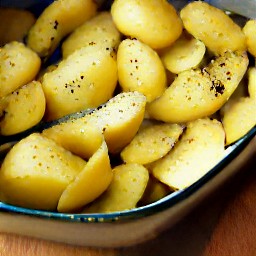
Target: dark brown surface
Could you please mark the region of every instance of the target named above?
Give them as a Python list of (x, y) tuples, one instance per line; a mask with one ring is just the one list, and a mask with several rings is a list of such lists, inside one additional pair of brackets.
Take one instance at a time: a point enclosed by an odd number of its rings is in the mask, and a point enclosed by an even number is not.
[(0, 255), (3, 256), (9, 255), (28, 256), (47, 255), (48, 256), (59, 255), (112, 256), (143, 256), (147, 255), (158, 256), (172, 255), (173, 256), (219, 256), (245, 256), (256, 255), (256, 153), (252, 160), (245, 166), (241, 172), (231, 179), (208, 198), (195, 209), (184, 219), (152, 241), (128, 248), (110, 249), (89, 248), (72, 246), (46, 241), (8, 234), (0, 234)]

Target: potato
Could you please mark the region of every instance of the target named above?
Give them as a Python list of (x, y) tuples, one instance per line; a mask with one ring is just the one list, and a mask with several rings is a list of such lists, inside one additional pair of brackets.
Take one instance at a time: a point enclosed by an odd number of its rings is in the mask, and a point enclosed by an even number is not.
[(147, 164), (157, 160), (161, 158), (169, 152), (179, 138), (184, 128), (180, 125), (174, 124), (153, 124), (139, 130), (138, 132), (129, 145), (128, 145), (122, 150), (121, 155), (122, 160), (126, 163), (130, 163)]
[(250, 67), (248, 70), (248, 89), (250, 97), (256, 99), (256, 67)]
[(111, 13), (114, 21), (117, 27), (124, 35), (136, 38), (148, 45), (154, 49), (164, 48), (170, 45), (181, 35), (182, 31), (182, 24), (180, 19), (176, 12), (175, 8), (171, 4), (166, 1), (158, 0), (115, 0), (112, 5), (111, 9)]
[(256, 125), (256, 103), (255, 98), (244, 97), (242, 98), (232, 104), (224, 113), (223, 120), (222, 120), (224, 128), (226, 135), (226, 145), (228, 145), (234, 142), (239, 139), (243, 136), (251, 129)]
[(74, 181), (69, 184), (63, 192), (59, 200), (57, 208), (59, 212), (72, 212), (77, 210), (94, 200), (102, 194), (108, 187), (112, 180), (113, 175), (108, 154), (108, 148), (104, 140), (101, 146), (92, 156), (87, 163), (83, 169), (76, 177)]
[(225, 134), (222, 126), (220, 122), (216, 120), (211, 120), (206, 118), (204, 119), (198, 119), (188, 123), (187, 128), (180, 140), (168, 154), (163, 158), (157, 161), (151, 166), (153, 175), (162, 182), (174, 189), (183, 189), (189, 186), (195, 182), (208, 172), (213, 167), (219, 162), (224, 155), (224, 148)]
[(149, 176), (149, 180), (145, 191), (139, 203), (142, 205), (145, 205), (150, 204), (157, 201), (161, 199), (173, 191), (169, 187), (164, 184), (160, 182), (151, 175)]
[(180, 16), (183, 22), (185, 29), (196, 38), (200, 40), (204, 43), (207, 48), (217, 55), (222, 54), (227, 50), (234, 51), (240, 50), (242, 51), (246, 50), (245, 36), (240, 27), (223, 11), (202, 1), (194, 1), (185, 6), (181, 11)]
[(45, 109), (45, 97), (42, 89), (41, 82), (33, 81), (16, 90), (11, 94), (10, 94), (5, 97), (0, 99), (0, 105), (4, 105), (3, 108), (4, 113), (1, 117), (0, 124), (0, 134), (5, 135), (12, 135), (26, 130), (32, 127), (40, 122), (44, 115)]
[(117, 48), (121, 40), (121, 33), (117, 29), (112, 19), (111, 13), (106, 11), (98, 14), (94, 17), (84, 23), (80, 26), (73, 32), (71, 34), (67, 39), (65, 39), (62, 45), (62, 55), (64, 59), (76, 50), (82, 48), (80, 47), (86, 46), (92, 44), (100, 44), (104, 48)]
[(256, 56), (256, 20), (248, 20), (244, 26), (242, 30), (244, 33), (246, 38), (246, 42), (247, 48), (251, 55), (252, 54), (255, 58)]
[[(23, 10), (11, 8), (0, 8), (0, 46), (1, 46), (12, 41), (22, 41), (29, 30), (35, 22), (36, 20), (33, 14), (27, 10)], [(8, 30), (7, 27), (7, 23), (8, 25)]]
[(97, 6), (94, 0), (59, 0), (51, 3), (48, 7), (44, 9), (43, 13), (39, 16), (36, 22), (29, 31), (27, 39), (27, 43), (29, 47), (39, 54), (40, 57), (48, 57), (57, 47), (62, 39), (80, 25), (84, 22), (92, 17), (96, 14)]
[(69, 130), (69, 131), (79, 129), (83, 129), (88, 125), (97, 129), (102, 133), (103, 133), (110, 152), (113, 153), (117, 153), (130, 142), (137, 132), (142, 122), (145, 113), (146, 97), (140, 93), (136, 92), (129, 92), (125, 93), (121, 93), (117, 95), (111, 99), (104, 105), (96, 110), (94, 112), (83, 117), (75, 120), (71, 119), (70, 122), (63, 123), (59, 125), (55, 126), (44, 131), (44, 134), (49, 137), (54, 137), (58, 132), (60, 137)]
[(39, 134), (31, 134), (31, 135), (20, 141), (12, 148), (3, 161), (0, 173), (0, 195), (2, 196), (1, 201), (11, 204), (28, 208), (48, 210), (56, 210), (59, 199), (62, 193), (69, 183), (73, 181), (77, 175), (84, 167), (86, 163), (85, 161), (59, 146), (53, 141), (44, 137)]
[(143, 43), (138, 40), (127, 39), (122, 41), (118, 48), (117, 57), (118, 80), (123, 91), (138, 91), (142, 93), (147, 97), (147, 101), (150, 102), (160, 96), (165, 90), (167, 81), (165, 69), (157, 53), (147, 45)]
[(82, 211), (85, 213), (107, 213), (111, 212), (129, 210), (134, 208), (142, 196), (146, 188), (149, 179), (149, 175), (147, 169), (141, 165), (137, 164), (127, 164), (123, 165), (119, 165), (113, 169), (113, 180), (105, 193)]
[(201, 62), (204, 56), (206, 49), (204, 43), (199, 40), (192, 37), (188, 37), (187, 35), (180, 38), (172, 45), (166, 48), (161, 54), (161, 59), (163, 62), (166, 68), (173, 73), (177, 74), (181, 72), (192, 68), (196, 68)]
[(47, 120), (51, 120), (59, 118), (65, 115), (85, 109), (97, 107), (111, 98), (115, 89), (117, 82), (117, 67), (115, 55), (110, 49), (103, 49), (99, 46), (95, 45), (81, 48), (59, 63), (57, 68), (51, 72), (45, 74), (42, 79), (42, 84), (47, 103), (46, 116)]
[(18, 88), (30, 82), (34, 79), (37, 74), (39, 70), (41, 65), (41, 61), (37, 54), (27, 47), (22, 43), (18, 42), (11, 42), (0, 49), (0, 98), (5, 96), (12, 92)]
[(227, 52), (214, 60), (212, 60), (208, 66), (202, 69), (190, 70), (181, 72), (170, 86), (166, 90), (163, 95), (148, 105), (147, 110), (151, 117), (161, 121), (177, 123), (190, 121), (211, 115), (221, 108), (227, 101), (237, 87), (246, 72), (248, 64), (248, 58), (246, 54), (245, 54)]
[(47, 129), (43, 131), (43, 135), (53, 140), (64, 148), (77, 155), (84, 159), (87, 159), (91, 157), (101, 145), (104, 138), (100, 130), (96, 129), (94, 125), (87, 124), (79, 122), (73, 122), (70, 124), (66, 123), (66, 124), (54, 126), (53, 128)]

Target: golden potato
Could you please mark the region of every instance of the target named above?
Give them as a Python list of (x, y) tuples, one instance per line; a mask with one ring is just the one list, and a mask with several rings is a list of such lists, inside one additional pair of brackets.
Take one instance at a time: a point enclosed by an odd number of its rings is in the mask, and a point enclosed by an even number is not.
[(164, 49), (160, 56), (166, 68), (173, 73), (177, 74), (181, 72), (189, 69), (198, 67), (201, 62), (203, 59), (206, 49), (204, 43), (199, 40), (192, 37), (191, 38), (187, 36), (184, 36), (180, 38), (170, 46)]
[(35, 209), (52, 210), (56, 210), (59, 199), (68, 184), (72, 182), (80, 171), (84, 168), (86, 162), (58, 145), (53, 141), (38, 134), (31, 134), (31, 135), (20, 141), (12, 148), (3, 161), (0, 173), (0, 195), (2, 196), (1, 201), (11, 204), (24, 207)]
[(77, 122), (73, 122), (71, 123), (67, 123), (62, 125), (58, 125), (51, 128), (47, 129), (42, 132), (43, 135), (53, 140), (64, 148), (77, 155), (84, 159), (87, 159), (91, 157), (101, 145), (104, 138), (101, 131), (97, 130), (94, 125)]
[(39, 54), (40, 57), (48, 57), (57, 47), (62, 39), (68, 34), (84, 22), (92, 17), (96, 14), (97, 6), (95, 1), (91, 0), (59, 0), (57, 1), (53, 1), (43, 12), (36, 21), (36, 22), (29, 31), (27, 39), (27, 43), (29, 47)]
[(152, 174), (162, 182), (174, 189), (183, 189), (189, 186), (198, 180), (220, 161), (224, 154), (224, 148), (225, 134), (222, 126), (220, 122), (216, 120), (211, 120), (206, 118), (204, 119), (198, 119), (188, 123), (187, 128), (180, 140), (166, 156), (152, 164)]
[(109, 187), (104, 194), (83, 210), (84, 213), (105, 213), (119, 211), (129, 210), (135, 207), (138, 202), (142, 196), (146, 188), (149, 179), (149, 175), (147, 169), (141, 165), (137, 164), (127, 164), (123, 165), (119, 165), (113, 169), (113, 179)]
[(200, 40), (204, 43), (206, 47), (216, 54), (223, 54), (226, 50), (235, 51), (239, 50), (243, 51), (246, 50), (245, 36), (240, 27), (223, 11), (202, 1), (194, 1), (185, 6), (181, 11), (180, 14), (184, 26), (186, 30), (196, 38)]
[(46, 116), (48, 120), (56, 119), (68, 114), (79, 111), (84, 109), (97, 107), (111, 98), (115, 89), (117, 82), (117, 67), (115, 55), (110, 49), (103, 49), (99, 46), (95, 45), (87, 46), (76, 51), (67, 58), (61, 61), (56, 69), (45, 74), (42, 79), (42, 84), (47, 103)]
[(101, 146), (90, 158), (85, 166), (82, 170), (76, 177), (73, 182), (70, 183), (63, 192), (59, 200), (57, 208), (59, 212), (72, 212), (80, 209), (85, 205), (96, 199), (98, 197), (107, 189), (112, 180), (113, 174), (110, 163), (107, 146), (104, 140)]
[(145, 191), (139, 203), (143, 205), (146, 205), (152, 203), (161, 199), (170, 193), (173, 192), (168, 186), (160, 182), (151, 175), (149, 176), (149, 180)]
[(37, 54), (20, 42), (15, 42), (15, 41), (5, 45), (3, 48), (0, 48), (0, 98), (5, 96), (12, 92), (18, 88), (30, 82), (34, 79), (37, 74), (39, 70), (41, 65), (41, 61)]
[(252, 128), (256, 125), (256, 99), (254, 98), (245, 97), (241, 98), (232, 104), (229, 108), (225, 110), (222, 122), (223, 122), (223, 126), (226, 134), (226, 145), (228, 145), (234, 142), (239, 139), (243, 136)]
[(181, 35), (182, 31), (182, 23), (175, 9), (171, 4), (166, 1), (158, 0), (115, 0), (111, 7), (111, 13), (114, 21), (117, 27), (124, 35), (139, 39), (140, 40), (154, 49), (164, 48), (170, 45)]
[(138, 40), (132, 39), (126, 39), (121, 42), (118, 49), (117, 56), (118, 80), (123, 91), (138, 91), (142, 93), (147, 97), (147, 101), (150, 102), (160, 96), (165, 90), (167, 81), (165, 69), (161, 60), (156, 52), (147, 45), (143, 43)]
[(248, 70), (248, 89), (250, 97), (256, 99), (256, 67), (250, 67)]
[[(45, 97), (42, 88), (41, 83), (37, 81), (33, 81), (21, 87), (5, 97), (0, 99), (0, 104), (3, 105), (3, 116), (1, 116), (0, 125), (0, 134), (5, 135), (12, 135), (26, 130), (32, 127), (40, 122), (44, 115), (45, 111), (45, 104), (46, 106)], [(0, 106), (0, 110), (2, 107)]]
[(177, 123), (190, 121), (211, 115), (221, 108), (227, 101), (237, 87), (246, 72), (248, 64), (248, 58), (246, 54), (227, 52), (214, 60), (212, 60), (208, 66), (202, 69), (190, 70), (179, 73), (175, 80), (166, 90), (163, 95), (148, 105), (147, 110), (151, 117), (161, 121)]
[(248, 20), (242, 29), (245, 35), (246, 39), (246, 43), (248, 51), (255, 57), (256, 57), (256, 20)]
[(17, 9), (11, 8), (0, 8), (0, 46), (1, 46), (12, 41), (22, 41), (29, 30), (35, 22), (36, 20), (35, 16), (30, 12), (26, 10)]
[(121, 157), (125, 163), (130, 163), (147, 164), (157, 160), (161, 158), (169, 152), (179, 138), (183, 131), (183, 127), (181, 125), (173, 124), (167, 124), (161, 123), (163, 124), (155, 124), (149, 125), (144, 128), (140, 129), (131, 142), (123, 149), (121, 153)]
[(121, 40), (121, 33), (117, 29), (112, 19), (110, 12), (105, 11), (98, 14), (89, 20), (84, 23), (80, 26), (65, 39), (62, 45), (62, 55), (64, 59), (76, 50), (82, 48), (80, 47), (86, 46), (92, 44), (100, 44), (104, 48), (117, 48)]
[(81, 118), (75, 120), (71, 120), (68, 122), (55, 126), (44, 131), (44, 134), (49, 137), (55, 137), (58, 132), (60, 137), (68, 131), (75, 130), (83, 129), (88, 126), (94, 127), (100, 131), (104, 135), (108, 148), (111, 153), (117, 153), (130, 142), (137, 132), (142, 122), (145, 113), (146, 97), (140, 93), (136, 92), (129, 92), (125, 93), (121, 93), (117, 95), (111, 99), (104, 105), (91, 113)]

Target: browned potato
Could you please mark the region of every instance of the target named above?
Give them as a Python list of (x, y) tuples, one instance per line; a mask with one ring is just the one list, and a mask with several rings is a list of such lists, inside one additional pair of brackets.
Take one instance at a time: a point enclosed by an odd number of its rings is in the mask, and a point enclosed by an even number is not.
[(35, 23), (36, 19), (32, 13), (26, 10), (23, 10), (11, 8), (0, 8), (0, 46), (1, 46), (12, 41), (22, 41), (27, 33), (34, 23)]

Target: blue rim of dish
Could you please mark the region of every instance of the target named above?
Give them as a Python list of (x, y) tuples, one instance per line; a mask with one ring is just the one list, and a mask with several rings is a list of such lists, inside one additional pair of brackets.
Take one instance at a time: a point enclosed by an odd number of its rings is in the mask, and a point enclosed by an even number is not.
[(197, 191), (205, 185), (228, 165), (234, 158), (240, 154), (243, 150), (256, 135), (256, 126), (250, 130), (250, 131), (234, 144), (233, 149), (214, 167), (201, 178), (190, 186), (182, 190), (177, 191), (172, 193), (161, 199), (153, 203), (130, 210), (123, 211), (110, 213), (102, 213), (86, 214), (82, 213), (72, 214), (53, 212), (41, 210), (37, 210), (20, 207), (0, 202), (0, 211), (5, 212), (17, 213), (31, 216), (36, 217), (48, 218), (65, 221), (76, 222), (97, 223), (121, 221), (119, 220), (136, 219), (152, 215), (160, 212), (165, 210), (186, 199)]

